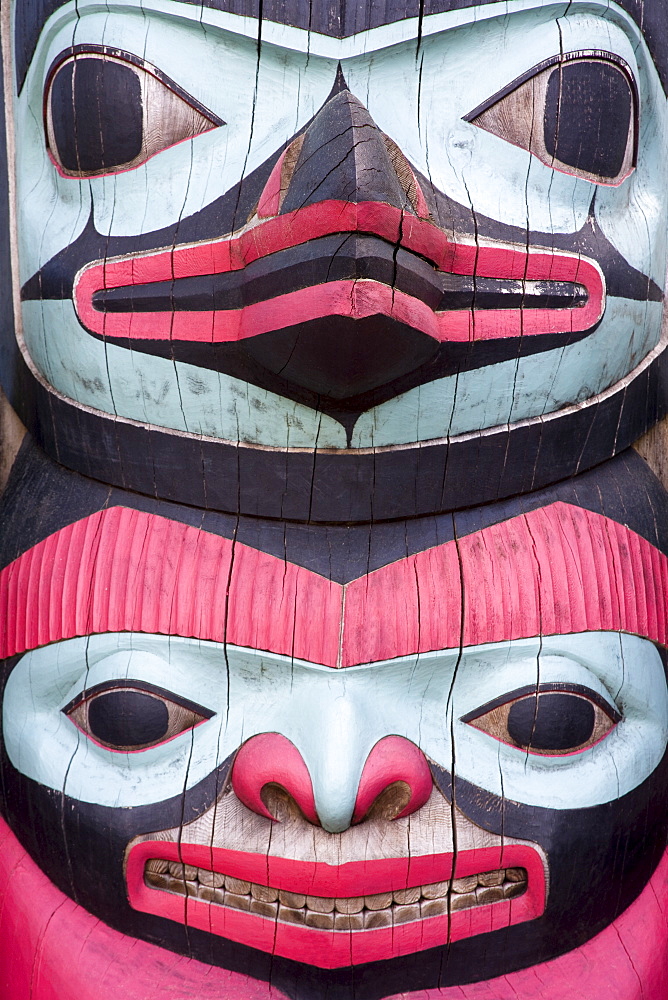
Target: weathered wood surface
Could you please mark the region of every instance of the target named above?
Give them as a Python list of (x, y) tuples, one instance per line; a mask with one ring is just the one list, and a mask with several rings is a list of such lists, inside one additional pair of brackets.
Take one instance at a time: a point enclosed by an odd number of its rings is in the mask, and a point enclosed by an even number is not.
[(485, 2), (442, 0), (368, 3), (141, 0), (101, 5), (95, 0), (11, 0), (1, 8), (4, 78), (0, 150), (0, 380), (29, 433), (3, 398), (0, 521), (0, 994), (4, 1000), (270, 1000), (438, 1000), (662, 1000), (668, 993), (668, 690), (666, 679), (668, 632), (668, 357), (664, 302), (668, 216), (668, 8), (658, 0)]
[(0, 493), (4, 489), (13, 464), (25, 434), (25, 429), (2, 391), (0, 389)]
[[(182, 5), (183, 19), (164, 18), (157, 0), (140, 12), (99, 16), (94, 5), (21, 4), (5, 7), (6, 75), (15, 98), (7, 103), (9, 136), (16, 148), (15, 256), (20, 352), (8, 316), (3, 320), (4, 378), (11, 400), (48, 454), (79, 472), (128, 488), (211, 509), (329, 522), (413, 516), (472, 506), (544, 486), (598, 464), (631, 444), (667, 412), (666, 353), (661, 324), (666, 255), (666, 100), (661, 84), (667, 57), (656, 3), (624, 16), (599, 3), (590, 18), (577, 7), (560, 15), (535, 2), (507, 23), (492, 3), (448, 5), (416, 18), (400, 6), (344, 13), (337, 4), (313, 3), (311, 31), (286, 11), (264, 14), (263, 32), (222, 3)], [(367, 36), (356, 29), (358, 15), (375, 26)], [(41, 30), (48, 14), (54, 40)]]
[(657, 424), (635, 443), (635, 448), (652, 469), (664, 486), (668, 489), (668, 422), (665, 418)]
[[(223, 996), (298, 991), (306, 966), (316, 990), (348, 997), (391, 995), (425, 982), (447, 998), (451, 986), (476, 999), (501, 981), (523, 998), (581, 988), (593, 999), (609, 992), (609, 967), (621, 939), (644, 992), (665, 981), (665, 916), (657, 903), (668, 819), (665, 745), (668, 704), (664, 668), (668, 603), (668, 494), (635, 452), (551, 489), (452, 516), (356, 527), (274, 524), (199, 512), (95, 484), (52, 463), (27, 440), (3, 498), (2, 613), (5, 620), (3, 784), (8, 858), (18, 858), (34, 893), (24, 914), (28, 952), (47, 909), (70, 896), (79, 906), (66, 909), (72, 933), (96, 940), (111, 985), (128, 980), (119, 952), (126, 935), (148, 941), (130, 995), (151, 996), (156, 944), (196, 960), (186, 975), (178, 962), (160, 975), (162, 992), (181, 998), (205, 966)], [(78, 972), (67, 978), (52, 951), (67, 926), (60, 915), (49, 930), (37, 998), (58, 982), (59, 999), (82, 994)], [(26, 969), (6, 958), (6, 987), (20, 998)], [(645, 921), (652, 950), (633, 938), (631, 920)], [(339, 973), (353, 964), (356, 986), (343, 985)], [(13, 877), (7, 885), (7, 913), (16, 912)], [(74, 858), (93, 858), (95, 879)], [(619, 983), (626, 990), (631, 972), (621, 964)]]

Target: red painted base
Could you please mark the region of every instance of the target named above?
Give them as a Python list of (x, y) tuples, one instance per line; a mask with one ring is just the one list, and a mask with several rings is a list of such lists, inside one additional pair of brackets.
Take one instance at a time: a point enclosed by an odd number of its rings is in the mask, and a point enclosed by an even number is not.
[[(112, 930), (60, 892), (32, 861), (4, 822), (0, 819), (0, 996), (5, 1000), (141, 1000), (286, 1000), (283, 994), (267, 983), (191, 960)], [(620, 918), (585, 945), (553, 961), (486, 982), (400, 995), (411, 1000), (568, 1000), (665, 1000), (668, 995), (668, 851), (645, 890)]]

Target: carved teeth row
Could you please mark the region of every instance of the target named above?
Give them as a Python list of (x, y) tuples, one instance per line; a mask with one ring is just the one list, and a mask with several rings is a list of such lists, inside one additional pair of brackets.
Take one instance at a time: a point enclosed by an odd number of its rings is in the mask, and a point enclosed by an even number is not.
[(356, 897), (330, 897), (308, 896), (242, 880), (208, 870), (161, 859), (151, 859), (145, 865), (145, 881), (149, 887), (192, 897), (211, 903), (258, 914), (271, 919), (328, 930), (360, 930), (390, 926), (487, 904), (522, 895), (527, 889), (527, 874), (524, 868), (508, 868), (436, 883), (383, 893)]

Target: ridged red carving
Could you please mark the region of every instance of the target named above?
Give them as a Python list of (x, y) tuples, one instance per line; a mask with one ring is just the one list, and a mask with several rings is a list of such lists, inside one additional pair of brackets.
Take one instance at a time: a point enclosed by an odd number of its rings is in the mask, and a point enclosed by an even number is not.
[(628, 528), (598, 514), (560, 502), (393, 563), (343, 587), (310, 571), (244, 545), (155, 515), (123, 508), (107, 509), (66, 527), (29, 549), (0, 573), (0, 608), (8, 627), (0, 648), (1, 658), (59, 640), (93, 633), (128, 630), (193, 637), (271, 651), (331, 666), (346, 666), (421, 652), (535, 636), (598, 630), (626, 631), (665, 644), (667, 640), (668, 558)]
[[(559, 502), (389, 565), (347, 586), (342, 666), (405, 654), (535, 636), (598, 630), (619, 630), (637, 634), (665, 644), (667, 636), (668, 559), (645, 540), (621, 524), (581, 508)], [(464, 591), (464, 606), (462, 615), (462, 582)]]

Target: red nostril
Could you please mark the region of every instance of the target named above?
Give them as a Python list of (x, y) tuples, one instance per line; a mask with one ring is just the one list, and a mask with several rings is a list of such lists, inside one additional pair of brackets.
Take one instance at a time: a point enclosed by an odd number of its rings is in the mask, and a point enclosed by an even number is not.
[(416, 811), (424, 805), (430, 797), (433, 785), (431, 770), (422, 752), (415, 744), (404, 738), (396, 736), (389, 736), (380, 740), (372, 749), (364, 766), (359, 786), (353, 817), (353, 824), (363, 820), (376, 799), (389, 785), (401, 781), (410, 787), (410, 798), (406, 806), (393, 818), (398, 819)]
[(311, 778), (305, 762), (296, 747), (285, 737), (277, 733), (263, 733), (250, 738), (238, 751), (232, 768), (231, 781), (236, 796), (251, 810), (270, 819), (275, 820), (261, 798), (262, 789), (269, 784), (281, 786), (295, 801), (306, 818), (314, 824), (318, 824)]

